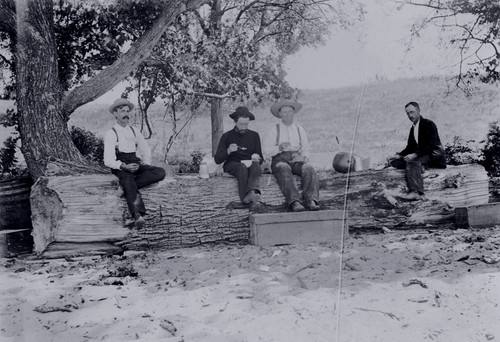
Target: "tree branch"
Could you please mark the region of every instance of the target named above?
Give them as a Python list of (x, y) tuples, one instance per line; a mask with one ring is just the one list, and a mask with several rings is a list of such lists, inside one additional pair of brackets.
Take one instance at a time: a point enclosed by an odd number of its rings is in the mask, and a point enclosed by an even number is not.
[(231, 97), (231, 96), (230, 92), (223, 94), (219, 94), (200, 92), (194, 92), (193, 95), (207, 97), (216, 98), (218, 99), (222, 99), (226, 98)]
[(131, 46), (129, 50), (110, 66), (102, 71), (80, 86), (69, 92), (65, 97), (63, 101), (62, 112), (67, 117), (79, 107), (84, 104), (94, 100), (105, 93), (110, 90), (129, 75), (129, 73), (139, 66), (142, 62), (148, 58), (151, 52), (162, 36), (178, 15), (187, 10), (191, 10), (209, 2), (208, 0), (191, 0), (187, 1), (179, 0), (166, 2), (164, 9), (154, 25), (146, 32)]

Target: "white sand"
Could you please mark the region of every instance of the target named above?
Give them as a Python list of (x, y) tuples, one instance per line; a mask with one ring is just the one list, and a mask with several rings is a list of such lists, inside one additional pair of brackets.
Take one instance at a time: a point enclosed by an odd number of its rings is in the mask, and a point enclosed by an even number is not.
[[(499, 263), (487, 264), (481, 257), (498, 253), (500, 234), (496, 228), (473, 232), (464, 230), (353, 236), (346, 241), (343, 258), (344, 266), (340, 299), (340, 323), (337, 328), (339, 255), (332, 246), (318, 245), (263, 248), (251, 246), (226, 246), (204, 247), (164, 252), (131, 253), (123, 257), (79, 259), (75, 261), (55, 260), (43, 263), (25, 260), (11, 261), (3, 258), (0, 279), (0, 298), (2, 305), (0, 328), (0, 341), (245, 341), (336, 341), (338, 333), (341, 341), (500, 341), (500, 280)], [(53, 307), (72, 311), (41, 313), (34, 310)], [(139, 276), (118, 274), (119, 270), (137, 271)], [(403, 286), (413, 279), (419, 280), (426, 288), (418, 284)], [(455, 261), (466, 254), (470, 258), (464, 262)]]

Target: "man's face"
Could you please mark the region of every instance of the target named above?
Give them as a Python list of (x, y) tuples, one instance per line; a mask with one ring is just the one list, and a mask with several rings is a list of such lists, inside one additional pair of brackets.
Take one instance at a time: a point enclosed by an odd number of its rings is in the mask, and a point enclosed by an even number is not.
[(119, 125), (123, 126), (124, 128), (129, 122), (130, 116), (129, 111), (130, 113), (130, 109), (129, 106), (125, 105), (114, 110), (113, 113)]
[(407, 115), (410, 121), (414, 124), (416, 124), (420, 118), (420, 110), (414, 106), (413, 105), (409, 105), (409, 106), (405, 108)]
[(248, 128), (249, 122), (251, 120), (247, 117), (239, 117), (235, 123), (237, 130), (241, 133), (245, 133)]
[(295, 112), (293, 108), (294, 107), (286, 106), (282, 106), (280, 110), (280, 115), (282, 119), (282, 121), (285, 125), (289, 125), (293, 123), (294, 119)]

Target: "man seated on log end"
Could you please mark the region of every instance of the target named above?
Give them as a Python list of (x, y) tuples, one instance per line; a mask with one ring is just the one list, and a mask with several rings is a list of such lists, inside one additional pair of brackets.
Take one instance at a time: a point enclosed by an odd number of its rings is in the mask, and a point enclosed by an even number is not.
[(224, 133), (220, 139), (214, 159), (217, 164), (224, 162), (223, 167), (224, 171), (236, 177), (238, 181), (238, 187), (240, 200), (244, 203), (249, 205), (249, 209), (254, 212), (262, 210), (262, 205), (260, 201), (261, 192), (260, 187), (261, 169), (260, 165), (263, 161), (260, 137), (258, 133), (248, 129), (249, 122), (255, 120), (255, 116), (249, 111), (247, 107), (238, 107), (235, 111), (228, 116), (235, 121), (235, 127), (231, 130)]
[[(271, 126), (264, 140), (264, 148), (266, 155), (272, 158), (271, 163), (271, 170), (285, 199), (287, 205), (290, 211), (295, 212), (305, 211), (306, 209), (315, 211), (320, 209), (319, 202), (319, 182), (317, 174), (313, 166), (308, 163), (310, 148), (306, 133), (303, 127), (294, 123), (295, 114), (302, 108), (302, 104), (295, 101), (287, 100), (275, 102), (271, 107), (270, 110), (273, 115), (281, 120), (281, 122)], [(304, 204), (301, 203), (298, 189), (293, 175), (297, 175), (301, 176), (302, 192)]]
[(388, 159), (389, 164), (394, 167), (400, 169), (406, 169), (406, 181), (408, 189), (408, 194), (402, 198), (409, 200), (418, 200), (425, 199), (422, 172), (422, 167), (442, 168), (446, 168), (446, 159), (444, 150), (439, 137), (438, 130), (434, 122), (428, 119), (423, 118), (420, 114), (420, 109), (418, 103), (414, 102), (409, 102), (405, 107), (406, 113), (412, 124), (409, 134), (407, 145), (404, 150), (396, 154)]
[(151, 151), (146, 141), (140, 131), (129, 125), (130, 116), (129, 112), (134, 108), (134, 105), (124, 98), (117, 99), (110, 107), (109, 110), (116, 118), (116, 124), (104, 134), (104, 164), (110, 168), (113, 174), (117, 176), (124, 193), (130, 214), (134, 220), (136, 228), (140, 229), (144, 226), (145, 222), (143, 216), (147, 213), (144, 204), (138, 189), (153, 183), (163, 180), (165, 177), (165, 170), (160, 167), (151, 166)]

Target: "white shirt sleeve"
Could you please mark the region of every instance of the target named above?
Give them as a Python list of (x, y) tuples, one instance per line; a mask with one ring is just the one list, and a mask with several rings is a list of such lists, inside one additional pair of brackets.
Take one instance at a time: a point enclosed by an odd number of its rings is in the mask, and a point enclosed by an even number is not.
[(117, 137), (113, 130), (109, 129), (106, 133), (104, 137), (104, 154), (103, 158), (104, 160), (104, 164), (108, 167), (114, 169), (120, 169), (122, 162), (116, 159), (115, 149), (117, 142)]
[(150, 165), (152, 161), (151, 149), (150, 149), (148, 144), (144, 137), (140, 131), (136, 130), (137, 140), (138, 145), (137, 147), (138, 153), (143, 163), (146, 164)]

